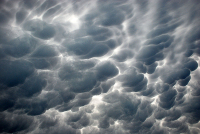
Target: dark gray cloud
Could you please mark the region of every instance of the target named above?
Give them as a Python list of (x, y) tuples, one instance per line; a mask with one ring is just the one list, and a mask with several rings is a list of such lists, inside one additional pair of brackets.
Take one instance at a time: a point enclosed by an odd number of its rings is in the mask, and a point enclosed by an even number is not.
[(1, 66), (0, 81), (1, 84), (9, 87), (18, 86), (16, 85), (24, 83), (25, 79), (29, 76), (34, 72), (34, 68), (31, 62), (30, 62), (23, 60), (17, 60), (13, 61), (7, 60), (1, 60), (0, 62)]
[(28, 21), (24, 23), (24, 30), (31, 31), (32, 35), (41, 39), (45, 39), (43, 40), (49, 39), (53, 37), (54, 37), (54, 36), (56, 32), (53, 26), (38, 19), (35, 19)]
[(14, 1), (0, 0), (0, 7), (0, 127), (0, 133), (5, 134), (10, 133), (23, 134), (28, 133), (33, 134), (37, 133), (60, 134), (145, 134), (173, 134), (182, 133), (195, 134), (199, 133), (200, 109), (200, 72), (199, 68), (200, 44), (199, 12), (200, 2), (196, 1), (166, 1), (126, 0), (43, 0), (18, 0)]

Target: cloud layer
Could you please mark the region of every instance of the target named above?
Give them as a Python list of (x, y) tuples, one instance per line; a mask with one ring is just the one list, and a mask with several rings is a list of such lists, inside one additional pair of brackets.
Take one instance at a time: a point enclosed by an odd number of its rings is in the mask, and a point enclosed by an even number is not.
[(187, 133), (195, 134), (200, 133), (200, 102), (200, 67), (200, 24), (200, 3), (194, 0), (190, 1), (185, 0), (181, 1), (137, 0), (43, 0), (1, 0), (0, 5), (0, 99), (0, 133), (35, 134), (124, 134), (136, 133), (141, 134), (146, 133), (150, 134)]

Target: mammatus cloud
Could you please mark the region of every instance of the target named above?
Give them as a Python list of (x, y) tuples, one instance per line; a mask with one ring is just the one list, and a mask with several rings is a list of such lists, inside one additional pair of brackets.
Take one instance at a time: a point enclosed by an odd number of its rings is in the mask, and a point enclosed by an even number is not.
[(175, 134), (182, 133), (195, 134), (200, 133), (200, 67), (200, 24), (200, 2), (196, 0), (173, 1), (175, 0), (164, 1), (154, 0), (150, 1), (144, 0), (14, 0), (0, 0), (0, 133), (35, 134), (142, 134)]

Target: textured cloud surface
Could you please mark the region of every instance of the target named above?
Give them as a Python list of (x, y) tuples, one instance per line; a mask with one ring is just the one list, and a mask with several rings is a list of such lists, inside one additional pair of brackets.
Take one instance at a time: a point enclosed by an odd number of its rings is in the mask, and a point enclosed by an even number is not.
[(177, 134), (181, 133), (194, 134), (200, 133), (200, 57), (200, 1), (196, 0), (148, 0), (28, 0), (0, 0), (0, 133), (33, 134), (142, 134)]

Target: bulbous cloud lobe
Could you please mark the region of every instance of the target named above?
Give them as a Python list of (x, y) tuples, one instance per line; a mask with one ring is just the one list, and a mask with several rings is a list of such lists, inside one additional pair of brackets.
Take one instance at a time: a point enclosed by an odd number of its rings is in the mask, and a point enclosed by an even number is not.
[(133, 0), (21, 0), (14, 1), (8, 0), (0, 0), (0, 133), (33, 134), (37, 133), (60, 134), (148, 134), (167, 134), (188, 133), (195, 134), (199, 133), (200, 109), (200, 71), (199, 67), (200, 45), (200, 1), (185, 1)]

